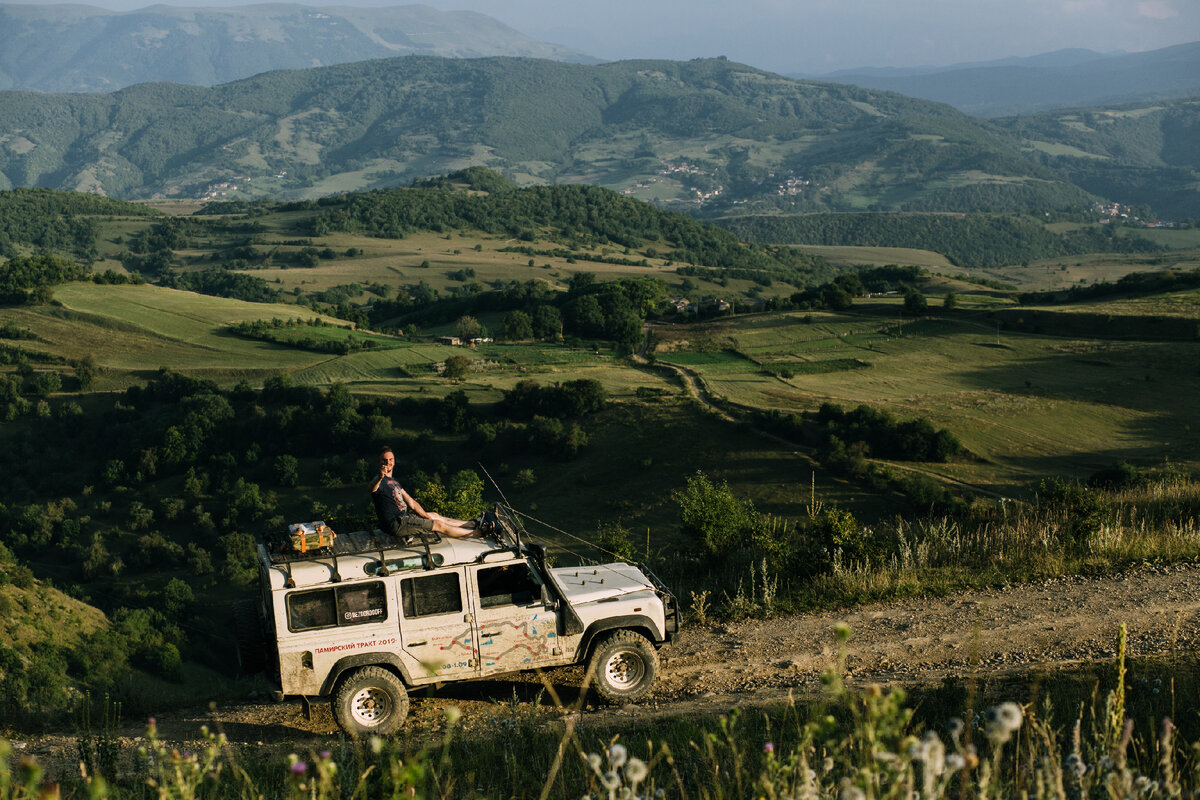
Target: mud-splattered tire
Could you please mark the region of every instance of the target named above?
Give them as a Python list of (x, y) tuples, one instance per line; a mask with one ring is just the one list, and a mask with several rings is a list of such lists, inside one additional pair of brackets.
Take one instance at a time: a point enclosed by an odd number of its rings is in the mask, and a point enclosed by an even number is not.
[(589, 673), (592, 685), (596, 692), (605, 702), (616, 705), (639, 702), (653, 690), (659, 664), (657, 651), (645, 637), (635, 632), (623, 630), (609, 634), (595, 645), (589, 664)]
[(396, 675), (383, 668), (371, 666), (358, 669), (342, 682), (333, 700), (333, 713), (340, 727), (347, 733), (353, 736), (372, 734), (388, 734), (398, 730), (408, 714), (409, 699), (404, 685)]
[(264, 671), (267, 666), (267, 658), (265, 629), (255, 601), (243, 600), (233, 603), (233, 618), (239, 668), (242, 673), (252, 675)]

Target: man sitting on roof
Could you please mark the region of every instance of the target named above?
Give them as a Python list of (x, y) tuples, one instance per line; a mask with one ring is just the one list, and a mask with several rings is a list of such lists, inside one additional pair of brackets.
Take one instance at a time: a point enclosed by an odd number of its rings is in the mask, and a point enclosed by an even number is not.
[(418, 534), (422, 531), (431, 531), (454, 538), (477, 535), (471, 522), (453, 519), (434, 513), (426, 512), (419, 503), (408, 494), (392, 476), (395, 464), (395, 456), (391, 448), (384, 448), (380, 454), (378, 475), (369, 482), (368, 489), (372, 497), (381, 530), (401, 538)]

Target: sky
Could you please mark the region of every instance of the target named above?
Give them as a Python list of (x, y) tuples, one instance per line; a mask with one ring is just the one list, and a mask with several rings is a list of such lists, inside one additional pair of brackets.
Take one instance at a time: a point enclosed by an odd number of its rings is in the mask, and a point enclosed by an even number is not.
[[(472, 10), (487, 14), (534, 38), (579, 49), (607, 60), (634, 58), (685, 59), (720, 56), (776, 72), (818, 74), (847, 68), (936, 66), (1044, 53), (1066, 48), (1082, 48), (1104, 53), (1145, 51), (1200, 40), (1200, 0), (589, 0), (425, 0), (425, 4), (441, 10)], [(395, 0), (303, 0), (304, 5), (348, 5), (366, 7), (406, 4)], [(82, 0), (88, 4), (121, 11), (152, 5), (150, 0)], [(247, 4), (246, 0), (158, 0), (170, 5), (206, 6)]]

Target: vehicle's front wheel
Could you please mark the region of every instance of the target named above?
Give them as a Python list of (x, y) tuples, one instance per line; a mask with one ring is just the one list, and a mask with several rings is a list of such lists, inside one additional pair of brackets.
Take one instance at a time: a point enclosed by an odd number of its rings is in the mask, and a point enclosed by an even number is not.
[(658, 653), (645, 637), (632, 631), (618, 631), (608, 635), (594, 647), (589, 665), (589, 673), (596, 692), (604, 701), (615, 705), (638, 702), (650, 693), (656, 679), (658, 664)]
[(398, 729), (407, 716), (409, 700), (405, 687), (397, 676), (385, 669), (373, 666), (358, 669), (342, 682), (334, 698), (333, 709), (335, 717), (340, 727), (352, 736), (368, 734), (388, 734)]

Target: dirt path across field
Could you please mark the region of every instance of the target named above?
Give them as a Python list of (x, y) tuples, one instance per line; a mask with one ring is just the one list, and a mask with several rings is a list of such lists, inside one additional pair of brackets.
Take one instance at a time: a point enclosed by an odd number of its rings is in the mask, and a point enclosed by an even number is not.
[[(545, 677), (567, 707), (582, 708), (582, 723), (713, 712), (783, 700), (790, 691), (803, 696), (819, 692), (821, 674), (836, 661), (836, 626), (844, 622), (853, 631), (848, 646), (847, 681), (859, 685), (874, 683), (915, 687), (935, 685), (948, 676), (1014, 675), (1112, 661), (1119, 624), (1128, 626), (1130, 656), (1194, 654), (1200, 644), (1200, 565), (1145, 566), (1104, 578), (1064, 577), (1025, 585), (964, 592), (945, 597), (868, 605), (849, 610), (684, 629), (673, 644), (662, 650), (659, 686), (650, 701), (622, 708), (597, 707), (591, 697), (580, 703), (580, 668), (556, 670)], [(201, 724), (224, 732), (234, 744), (261, 757), (276, 751), (322, 749), (338, 734), (327, 703), (315, 704), (308, 719), (301, 703), (258, 701), (157, 714), (160, 736), (183, 747), (195, 748)], [(460, 708), (467, 730), (536, 702), (544, 687), (538, 675), (451, 684), (430, 695), (415, 693), (410, 714), (420, 723), (436, 724), (450, 705)], [(73, 735), (18, 738), (17, 751), (64, 771), (78, 767)], [(133, 746), (145, 732), (145, 720), (128, 720), (120, 734), (122, 741)], [(548, 692), (540, 700), (550, 705)]]

